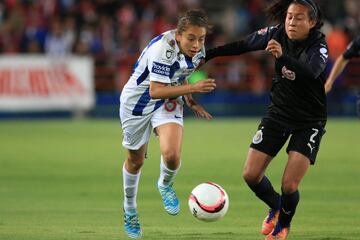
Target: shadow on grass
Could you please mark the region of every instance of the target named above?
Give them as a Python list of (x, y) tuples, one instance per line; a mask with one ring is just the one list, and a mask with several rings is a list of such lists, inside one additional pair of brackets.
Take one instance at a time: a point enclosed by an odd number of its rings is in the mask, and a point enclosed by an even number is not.
[(345, 238), (331, 237), (326, 237), (324, 238), (311, 238), (315, 240), (315, 239), (318, 240), (348, 240)]
[[(237, 239), (236, 236), (236, 234), (232, 232), (223, 232), (203, 233), (193, 233), (173, 234), (169, 234), (166, 236), (165, 237), (163, 232), (158, 232), (153, 235), (162, 236), (160, 237), (156, 237), (156, 239), (187, 239), (191, 240), (196, 239)], [(152, 237), (148, 236), (150, 237), (146, 239), (150, 239)]]

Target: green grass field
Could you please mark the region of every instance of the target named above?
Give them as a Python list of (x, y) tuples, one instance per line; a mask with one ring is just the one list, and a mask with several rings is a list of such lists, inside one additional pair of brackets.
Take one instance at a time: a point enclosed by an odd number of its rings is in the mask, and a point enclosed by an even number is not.
[[(122, 224), (122, 181), (121, 170), (125, 152), (121, 146), (121, 130), (118, 121), (8, 121), (0, 122), (0, 240), (14, 240), (97, 239), (101, 240), (126, 239)], [(215, 120), (209, 121), (185, 119), (185, 132), (182, 156), (182, 167), (175, 184), (175, 188), (180, 198), (182, 211), (175, 217), (169, 215), (163, 210), (161, 201), (155, 186), (159, 171), (159, 154), (157, 138), (152, 137), (149, 148), (149, 157), (143, 167), (138, 196), (138, 203), (144, 239), (265, 239), (258, 231), (267, 209), (248, 188), (241, 177), (243, 164), (249, 144), (260, 118), (251, 119)], [(327, 127), (327, 132), (323, 139), (316, 165), (309, 170), (301, 185), (301, 200), (294, 219), (289, 239), (334, 240), (360, 239), (360, 182), (360, 121), (356, 119), (350, 120), (329, 119)], [(217, 222), (209, 223), (200, 222), (190, 214), (187, 204), (188, 195), (194, 186), (205, 181), (213, 181), (223, 186), (228, 192), (230, 199), (229, 211), (225, 218)], [(278, 190), (286, 157), (284, 149), (272, 163), (267, 174)]]

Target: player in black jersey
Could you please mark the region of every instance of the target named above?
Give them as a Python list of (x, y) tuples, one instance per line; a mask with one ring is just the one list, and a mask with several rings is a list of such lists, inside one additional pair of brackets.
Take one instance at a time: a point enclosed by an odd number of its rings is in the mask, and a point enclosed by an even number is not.
[[(206, 60), (221, 56), (237, 55), (255, 50), (266, 50), (275, 57), (275, 73), (270, 94), (271, 100), (267, 114), (262, 120), (252, 141), (245, 164), (243, 174), (244, 179), (255, 194), (270, 207), (269, 213), (263, 223), (262, 234), (267, 235), (266, 239), (286, 239), (290, 228), (290, 224), (299, 200), (298, 187), (310, 164), (314, 164), (327, 119), (326, 98), (324, 87), (326, 78), (325, 69), (328, 59), (328, 49), (324, 35), (319, 30), (322, 25), (320, 8), (313, 0), (281, 0), (272, 4), (267, 10), (271, 18), (278, 21), (279, 25), (267, 27), (251, 34), (242, 40), (211, 49), (206, 52)], [(290, 140), (286, 150), (288, 154), (288, 159), (283, 175), (280, 194), (275, 191), (270, 181), (265, 175), (265, 171), (270, 162), (277, 154), (290, 137)]]
[[(359, 36), (351, 42), (348, 46), (345, 52), (337, 58), (335, 63), (325, 84), (325, 92), (328, 93), (332, 88), (333, 84), (336, 79), (344, 69), (348, 63), (350, 59), (360, 57), (360, 36)], [(357, 113), (360, 118), (360, 92), (359, 90), (357, 97)]]

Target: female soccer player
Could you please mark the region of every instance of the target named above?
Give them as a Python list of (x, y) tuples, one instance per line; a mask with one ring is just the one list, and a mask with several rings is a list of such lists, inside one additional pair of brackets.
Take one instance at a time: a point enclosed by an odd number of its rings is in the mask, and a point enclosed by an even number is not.
[[(350, 59), (357, 57), (360, 57), (360, 36), (359, 36), (351, 42), (348, 46), (346, 51), (341, 55), (337, 58), (335, 63), (327, 80), (326, 79), (325, 88), (325, 92), (327, 93), (331, 91), (333, 84), (336, 79), (344, 69), (348, 63)], [(360, 118), (360, 92), (359, 90), (357, 97), (357, 113)]]
[[(275, 239), (286, 239), (299, 199), (298, 187), (310, 164), (314, 164), (327, 119), (326, 104), (326, 97), (324, 89), (325, 77), (325, 68), (328, 58), (328, 51), (324, 36), (319, 30), (322, 25), (321, 18), (321, 13), (316, 3), (312, 0), (281, 0), (272, 4), (267, 10), (272, 19), (279, 21), (279, 25), (265, 28), (251, 34), (243, 40), (208, 50), (206, 54), (206, 60), (219, 56), (237, 55), (255, 50), (266, 50), (275, 57), (275, 76), (273, 81), (270, 95), (271, 99), (267, 114), (262, 120), (255, 135), (252, 140), (243, 172), (244, 179), (255, 194), (270, 207), (270, 211), (263, 223), (262, 232), (268, 240)], [(281, 188), (281, 195), (274, 190), (272, 184), (265, 175), (266, 168), (286, 142), (290, 138), (287, 148), (288, 160), (283, 174)]]
[(213, 118), (207, 111), (193, 100), (191, 93), (204, 93), (211, 92), (216, 86), (214, 79), (208, 79), (192, 84), (187, 84), (187, 77), (193, 72), (205, 55), (204, 43), (208, 25), (207, 15), (201, 10), (190, 10), (178, 20), (177, 29), (166, 32), (154, 38), (143, 51), (136, 64), (129, 80), (122, 91), (120, 99), (120, 118), (123, 131), (123, 145), (127, 150), (127, 158), (124, 163), (123, 168), (124, 204), (124, 228), (128, 236), (132, 238), (141, 238), (141, 231), (136, 204), (136, 199), (141, 167), (144, 162), (147, 146), (152, 130), (158, 135), (161, 155), (160, 174), (157, 185), (166, 211), (173, 216), (179, 212), (179, 202), (172, 187), (176, 175), (180, 166), (180, 156), (183, 133), (183, 101), (181, 96), (185, 95), (186, 104), (199, 116), (208, 119)]

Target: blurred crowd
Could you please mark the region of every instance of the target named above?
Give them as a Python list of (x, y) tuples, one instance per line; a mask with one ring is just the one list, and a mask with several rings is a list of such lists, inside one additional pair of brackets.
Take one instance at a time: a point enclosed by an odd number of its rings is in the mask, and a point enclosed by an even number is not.
[(0, 2), (0, 52), (5, 53), (43, 53), (61, 56), (71, 53), (113, 57), (118, 55), (133, 54), (141, 50), (151, 38), (162, 32), (175, 27), (178, 13), (194, 5), (197, 1), (178, 1), (168, 0), (164, 1), (136, 0), (127, 1), (111, 0), (7, 0)]
[[(212, 33), (208, 36), (206, 46), (214, 46), (238, 39), (269, 24), (262, 10), (271, 0), (224, 0), (220, 1), (192, 0), (2, 0), (0, 4), (0, 54), (37, 53), (43, 53), (55, 56), (64, 56), (70, 54), (89, 55), (94, 57), (99, 72), (104, 71), (104, 67), (112, 67), (112, 78), (117, 77), (121, 83), (116, 88), (120, 90), (123, 83), (128, 78), (129, 70), (121, 64), (132, 65), (140, 51), (146, 46), (150, 39), (162, 32), (176, 27), (178, 15), (187, 9), (202, 7), (208, 12), (213, 28)], [(345, 49), (350, 40), (360, 33), (360, 0), (317, 0), (324, 12), (325, 24), (323, 30), (326, 33), (330, 51), (330, 57), (332, 61)], [(228, 85), (260, 92), (266, 87), (262, 79), (268, 79), (267, 73), (261, 74), (259, 70), (267, 66), (267, 58), (256, 56), (233, 62), (222, 72)], [(243, 69), (257, 75), (255, 80), (242, 86), (240, 82), (243, 77)]]

